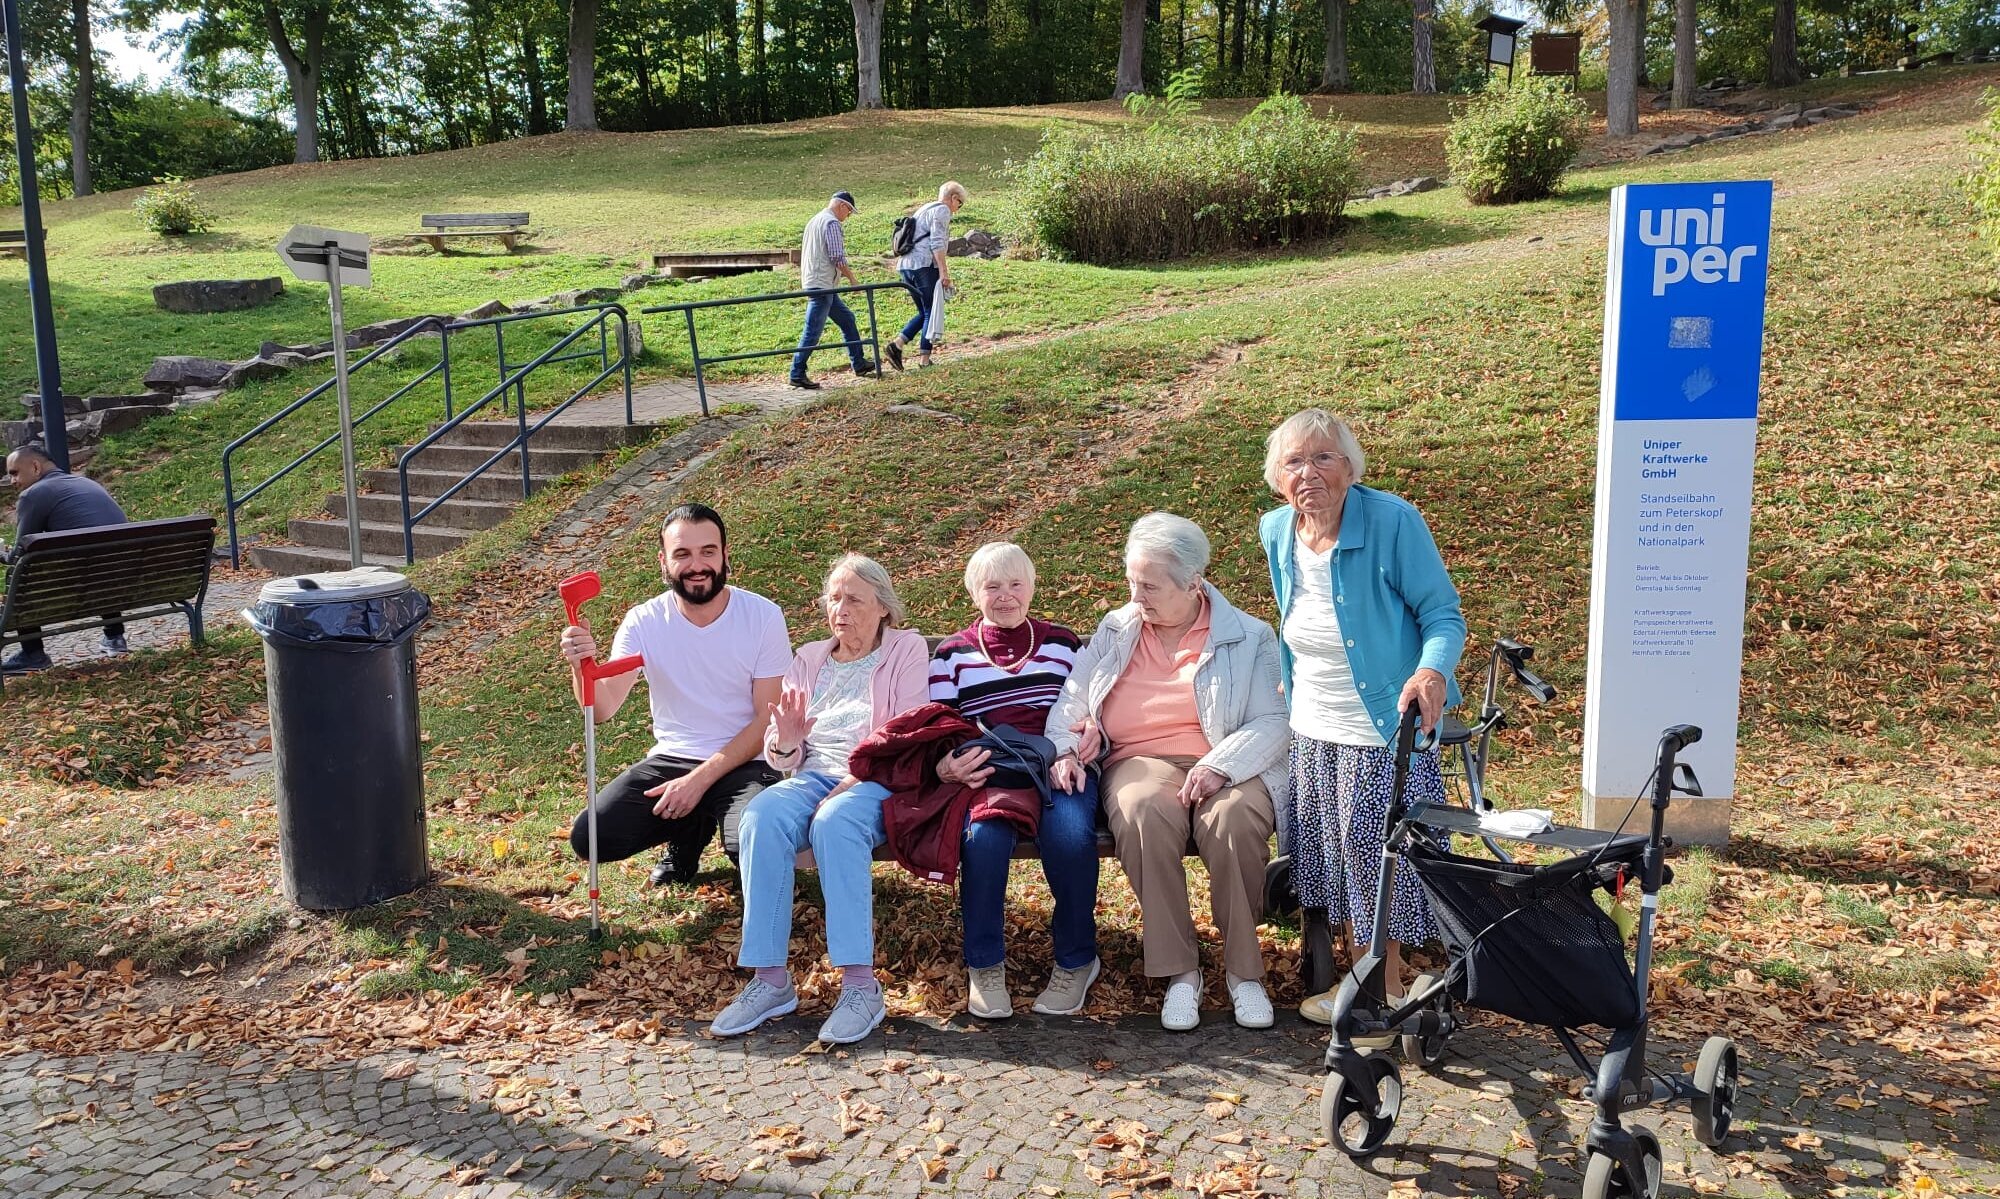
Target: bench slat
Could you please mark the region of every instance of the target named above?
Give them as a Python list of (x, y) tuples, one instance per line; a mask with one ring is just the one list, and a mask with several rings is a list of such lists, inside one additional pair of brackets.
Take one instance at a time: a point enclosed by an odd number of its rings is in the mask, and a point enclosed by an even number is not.
[(448, 228), (484, 225), (509, 226), (523, 226), (529, 222), (529, 213), (525, 212), (507, 213), (460, 213), (426, 214), (420, 217), (420, 225), (432, 228)]

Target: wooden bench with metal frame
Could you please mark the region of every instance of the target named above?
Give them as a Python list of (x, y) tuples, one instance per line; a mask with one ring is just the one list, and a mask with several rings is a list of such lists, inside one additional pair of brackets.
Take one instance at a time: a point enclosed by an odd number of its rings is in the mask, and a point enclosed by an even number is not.
[(0, 229), (0, 257), (13, 257), (25, 259), (27, 255), (27, 247), (25, 229)]
[(209, 515), (192, 516), (29, 535), (15, 547), (7, 575), (4, 606), (0, 608), (0, 647), (23, 641), (23, 628), (38, 630), (33, 636), (45, 638), (66, 632), (169, 615), (184, 616), (195, 644), (204, 642), (202, 607), (208, 586), (216, 523)]
[(528, 233), (529, 212), (513, 212), (509, 213), (459, 213), (425, 214), (419, 219), (424, 231), (411, 236), (427, 242), (439, 254), (445, 253), (445, 238), (481, 237), (499, 239), (510, 254), (514, 251), (518, 240)]

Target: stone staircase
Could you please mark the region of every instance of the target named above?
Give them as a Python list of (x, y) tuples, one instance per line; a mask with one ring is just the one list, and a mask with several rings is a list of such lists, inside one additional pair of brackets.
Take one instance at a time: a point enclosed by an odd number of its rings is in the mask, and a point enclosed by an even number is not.
[[(523, 499), (520, 453), (511, 452), (433, 511), (413, 531), (415, 556), (420, 560), (439, 556), (463, 544), (475, 533), (502, 523)], [(425, 449), (413, 461), (408, 475), (413, 515), (516, 437), (520, 426), (508, 421), (473, 422), (458, 425), (444, 440)], [(615, 424), (550, 424), (534, 435), (528, 453), (530, 490), (538, 490), (567, 474), (586, 468), (650, 434), (650, 426)], [(251, 563), (278, 576), (347, 569), (349, 565), (346, 496), (338, 492), (328, 496), (327, 518), (291, 520), (288, 532), (295, 545), (256, 545), (247, 550)], [(405, 566), (399, 476), (395, 468), (362, 470), (357, 479), (363, 558), (366, 563), (400, 569)], [(409, 447), (396, 447), (398, 457)]]

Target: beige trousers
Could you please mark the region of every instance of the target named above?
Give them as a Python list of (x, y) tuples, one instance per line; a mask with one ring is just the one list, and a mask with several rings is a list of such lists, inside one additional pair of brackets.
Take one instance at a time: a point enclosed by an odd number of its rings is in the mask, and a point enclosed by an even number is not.
[(1227, 971), (1241, 978), (1260, 979), (1265, 972), (1257, 930), (1263, 907), (1263, 884), (1274, 820), (1272, 800), (1262, 780), (1255, 778), (1223, 788), (1192, 809), (1183, 806), (1177, 795), (1196, 758), (1160, 758), (1139, 756), (1118, 761), (1104, 773), (1101, 790), (1108, 823), (1123, 869), (1142, 906), (1144, 971), (1150, 977), (1173, 976), (1199, 968), (1199, 949), (1188, 895), (1184, 856), (1190, 836), (1210, 875), (1212, 916), (1223, 937), (1223, 957)]

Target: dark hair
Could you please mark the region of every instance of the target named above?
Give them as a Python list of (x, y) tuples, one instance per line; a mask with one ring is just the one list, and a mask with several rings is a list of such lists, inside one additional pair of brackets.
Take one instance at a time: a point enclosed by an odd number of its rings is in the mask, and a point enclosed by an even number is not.
[(16, 448), (14, 452), (22, 454), (26, 457), (38, 460), (49, 465), (55, 465), (54, 459), (41, 443), (30, 441)]
[(711, 523), (718, 529), (723, 548), (727, 550), (727, 528), (722, 516), (713, 508), (697, 502), (679, 504), (666, 514), (661, 527), (663, 532), (680, 522)]

